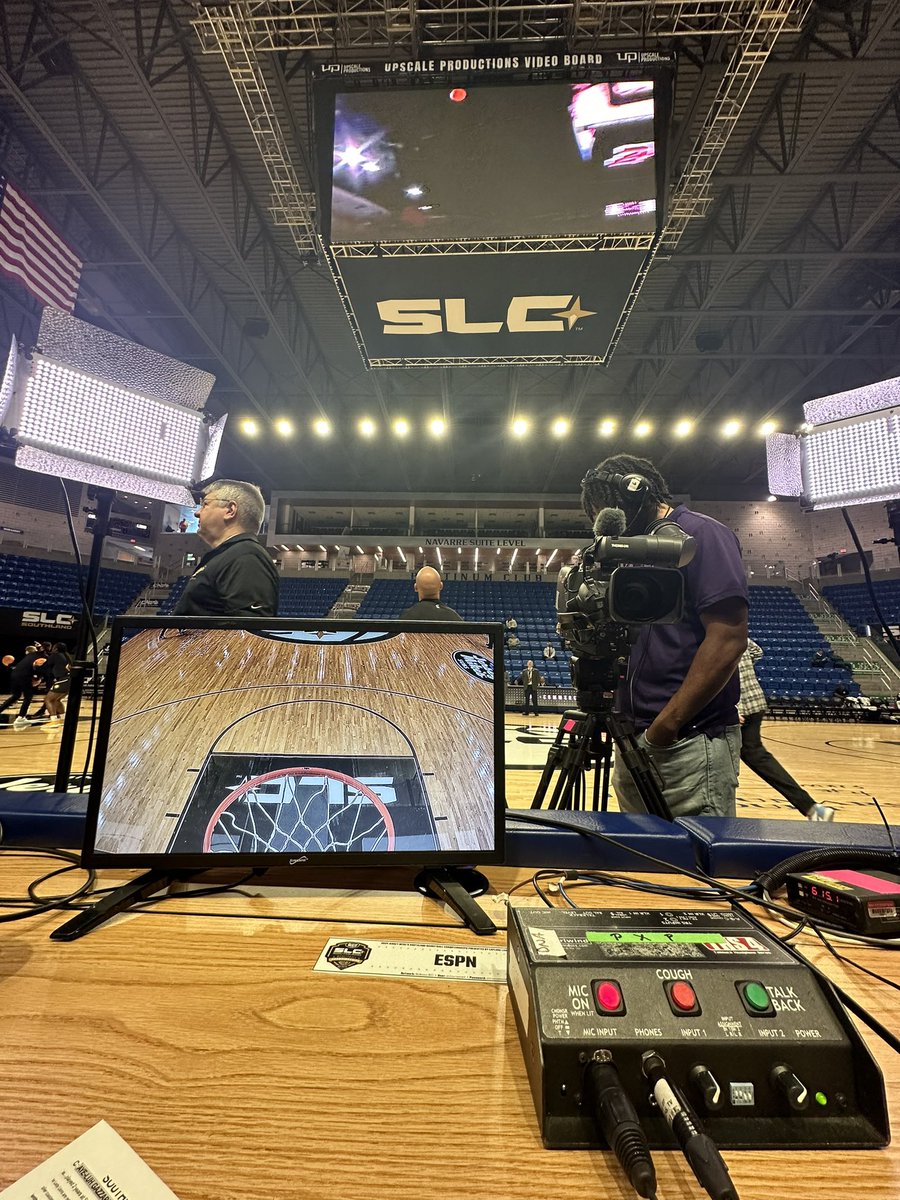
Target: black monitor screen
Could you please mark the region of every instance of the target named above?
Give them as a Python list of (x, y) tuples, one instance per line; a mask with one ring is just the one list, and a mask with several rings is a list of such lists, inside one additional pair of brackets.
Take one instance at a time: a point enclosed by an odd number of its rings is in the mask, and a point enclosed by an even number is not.
[(228, 860), (254, 865), (326, 863), (340, 857), (363, 863), (387, 857), (423, 865), (502, 862), (503, 781), (501, 681), (494, 678), (494, 655), (502, 655), (499, 628), (485, 625), (342, 622), (123, 618), (115, 622), (88, 815), (85, 858), (94, 865), (212, 866)]
[(549, 237), (653, 232), (657, 226), (659, 192), (657, 166), (657, 87), (650, 79), (605, 82), (492, 85), (475, 84), (449, 88), (394, 88), (337, 92), (334, 103), (330, 207), (331, 243)]

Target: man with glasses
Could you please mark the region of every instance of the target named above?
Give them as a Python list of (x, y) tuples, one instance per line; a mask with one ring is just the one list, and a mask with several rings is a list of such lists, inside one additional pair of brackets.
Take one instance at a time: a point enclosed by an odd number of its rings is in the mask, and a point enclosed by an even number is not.
[(265, 503), (259, 488), (247, 482), (231, 480), (219, 480), (206, 487), (196, 512), (199, 535), (210, 548), (200, 561), (173, 610), (173, 616), (276, 616), (278, 604), (278, 573), (272, 558), (257, 539), (264, 518)]

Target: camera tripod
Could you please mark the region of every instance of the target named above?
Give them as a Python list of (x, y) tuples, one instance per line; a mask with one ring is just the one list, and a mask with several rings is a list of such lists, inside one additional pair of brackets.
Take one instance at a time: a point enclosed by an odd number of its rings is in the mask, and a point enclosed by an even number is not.
[(541, 808), (555, 772), (558, 776), (547, 806), (551, 809), (585, 810), (586, 804), (585, 773), (594, 766), (592, 807), (594, 811), (607, 811), (614, 748), (631, 774), (647, 812), (671, 821), (673, 817), (661, 789), (659, 776), (653, 763), (630, 729), (611, 713), (590, 707), (586, 711), (571, 709), (564, 712), (531, 806), (533, 810)]

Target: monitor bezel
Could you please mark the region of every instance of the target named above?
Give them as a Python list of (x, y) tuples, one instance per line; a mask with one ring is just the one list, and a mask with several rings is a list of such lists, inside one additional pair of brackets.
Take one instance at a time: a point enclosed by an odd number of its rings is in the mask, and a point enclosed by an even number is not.
[[(368, 867), (461, 867), (502, 864), (505, 860), (505, 782), (503, 628), (501, 622), (480, 622), (335, 620), (311, 618), (166, 617), (127, 616), (113, 618), (106, 678), (100, 707), (81, 858), (83, 865), (90, 868), (144, 868), (178, 870), (262, 868), (295, 871), (299, 876), (311, 870)], [(348, 852), (344, 853), (306, 852), (299, 863), (297, 852), (272, 854), (179, 854), (142, 852), (112, 853), (97, 850), (95, 843), (123, 637), (128, 631), (148, 629), (239, 629), (251, 631), (296, 630), (305, 632), (420, 633), (487, 636), (495, 667), (493, 687), (494, 751), (494, 849), (474, 852), (457, 850)]]

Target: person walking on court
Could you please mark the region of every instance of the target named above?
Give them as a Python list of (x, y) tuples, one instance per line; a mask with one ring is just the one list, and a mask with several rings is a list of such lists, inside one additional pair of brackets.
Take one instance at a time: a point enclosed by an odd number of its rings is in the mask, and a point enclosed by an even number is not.
[(538, 696), (538, 688), (544, 684), (544, 679), (535, 668), (533, 661), (529, 659), (519, 678), (520, 683), (524, 689), (523, 715), (529, 715), (529, 711), (532, 707), (535, 715), (539, 715)]
[(219, 480), (206, 487), (196, 512), (199, 535), (210, 548), (202, 557), (173, 610), (175, 616), (235, 616), (272, 617), (277, 615), (279, 586), (278, 572), (272, 559), (257, 539), (265, 511), (264, 497), (257, 486), (243, 481)]
[(414, 621), (462, 621), (462, 617), (453, 609), (440, 601), (440, 595), (443, 585), (443, 580), (438, 570), (425, 565), (417, 573), (414, 583), (414, 589), (419, 601), (401, 612), (399, 619)]
[(748, 645), (739, 663), (740, 693), (738, 708), (741, 725), (741, 761), (762, 779), (782, 795), (810, 821), (833, 821), (835, 814), (835, 808), (816, 802), (779, 763), (762, 742), (761, 729), (764, 714), (767, 708), (766, 698), (756, 676), (754, 664), (763, 656), (763, 649), (756, 643), (748, 638)]

